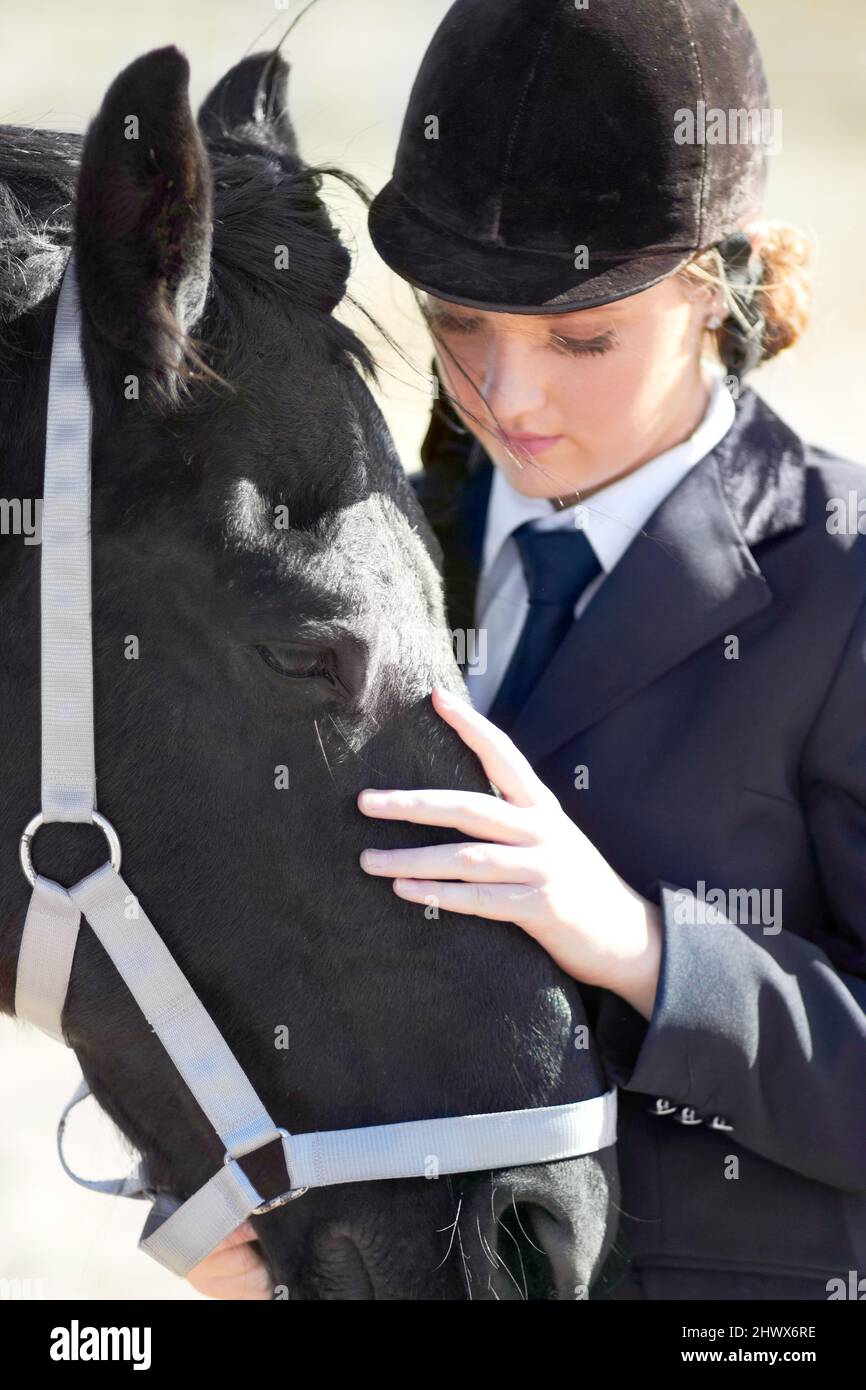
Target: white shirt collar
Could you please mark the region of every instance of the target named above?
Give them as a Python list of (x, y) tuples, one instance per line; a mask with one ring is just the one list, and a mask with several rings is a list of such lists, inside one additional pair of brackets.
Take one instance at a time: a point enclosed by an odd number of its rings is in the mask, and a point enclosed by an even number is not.
[(530, 519), (540, 519), (543, 529), (574, 528), (577, 508), (583, 507), (583, 529), (605, 573), (613, 568), (652, 513), (695, 464), (712, 452), (730, 428), (737, 412), (723, 374), (714, 368), (715, 379), (705, 417), (688, 439), (659, 455), (631, 473), (601, 489), (585, 502), (553, 512), (548, 499), (524, 497), (511, 486), (500, 469), (494, 467), (487, 517), (482, 562), (482, 577), (492, 568), (506, 540), (517, 527)]

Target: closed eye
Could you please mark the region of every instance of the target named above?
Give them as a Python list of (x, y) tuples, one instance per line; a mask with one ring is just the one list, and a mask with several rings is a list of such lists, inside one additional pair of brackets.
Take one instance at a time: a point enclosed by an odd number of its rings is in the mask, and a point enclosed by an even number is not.
[(429, 323), (433, 330), (446, 334), (471, 334), (481, 326), (481, 319), (466, 315), (458, 316), (442, 311), (428, 311), (426, 315)]
[(320, 649), (285, 643), (277, 643), (268, 645), (256, 644), (256, 650), (264, 662), (273, 670), (290, 679), (303, 680), (322, 678), (336, 685), (336, 679), (331, 662), (331, 653)]
[(550, 341), (552, 345), (572, 356), (585, 355), (600, 355), (610, 350), (614, 344), (613, 336), (610, 332), (588, 339), (577, 339), (559, 335), (551, 335)]

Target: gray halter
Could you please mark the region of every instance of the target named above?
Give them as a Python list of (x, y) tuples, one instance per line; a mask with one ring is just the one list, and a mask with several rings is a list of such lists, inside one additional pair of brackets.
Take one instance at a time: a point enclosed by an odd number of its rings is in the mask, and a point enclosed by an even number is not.
[[(96, 935), (225, 1147), (224, 1166), (184, 1203), (149, 1187), (141, 1164), (126, 1178), (98, 1181), (79, 1178), (65, 1163), (62, 1142), (67, 1113), (90, 1092), (84, 1078), (63, 1112), (58, 1129), (58, 1147), (64, 1170), (76, 1181), (93, 1190), (151, 1200), (153, 1205), (138, 1246), (174, 1273), (185, 1275), (250, 1214), (259, 1214), (297, 1198), (313, 1186), (458, 1173), (553, 1161), (601, 1150), (616, 1141), (616, 1090), (571, 1104), (292, 1135), (275, 1124), (211, 1018), (121, 874), (121, 846), (113, 827), (96, 811), (90, 573), (90, 471), (91, 409), (80, 344), (81, 326), (74, 253), (69, 256), (57, 306), (50, 371), (42, 526), (41, 581), (42, 811), (28, 823), (21, 840), (21, 865), (33, 888), (18, 955), (15, 1012), (65, 1044), (62, 1017), (82, 915)], [(39, 826), (50, 821), (95, 823), (108, 839), (110, 861), (68, 890), (33, 869), (30, 842)], [(290, 1186), (281, 1196), (265, 1202), (240, 1167), (239, 1159), (280, 1138)]]

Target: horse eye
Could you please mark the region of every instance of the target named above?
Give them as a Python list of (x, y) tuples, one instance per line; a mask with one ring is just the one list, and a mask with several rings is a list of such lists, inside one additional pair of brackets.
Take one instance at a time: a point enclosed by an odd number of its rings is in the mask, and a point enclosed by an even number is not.
[(267, 665), (280, 674), (293, 679), (308, 679), (316, 677), (333, 678), (327, 659), (327, 655), (319, 650), (282, 643), (271, 645), (257, 645), (256, 650)]

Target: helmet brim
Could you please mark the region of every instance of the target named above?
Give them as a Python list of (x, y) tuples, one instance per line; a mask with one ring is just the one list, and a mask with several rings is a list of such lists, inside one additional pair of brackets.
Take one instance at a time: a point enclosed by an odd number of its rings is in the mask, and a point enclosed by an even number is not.
[(375, 198), (369, 212), (369, 234), (380, 257), (403, 279), (440, 299), (483, 310), (532, 315), (565, 313), (600, 306), (647, 290), (686, 265), (701, 248), (691, 247), (609, 256), (589, 255), (589, 267), (577, 270), (572, 255), (481, 243), (433, 221), (404, 196), (392, 178)]

